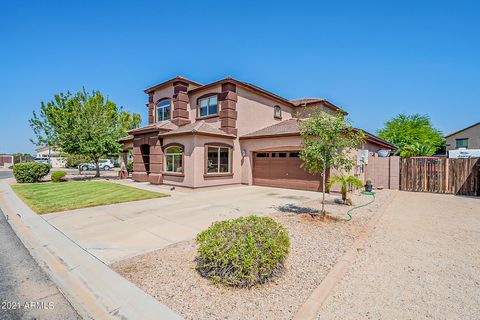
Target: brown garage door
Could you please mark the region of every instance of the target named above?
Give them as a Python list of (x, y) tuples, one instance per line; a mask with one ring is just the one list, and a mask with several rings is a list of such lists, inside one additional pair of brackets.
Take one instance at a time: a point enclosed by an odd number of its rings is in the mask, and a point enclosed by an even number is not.
[(291, 151), (289, 152), (260, 152), (254, 153), (253, 170), (253, 184), (256, 185), (306, 190), (317, 191), (322, 191), (321, 180), (321, 174), (311, 175), (300, 166), (302, 162), (297, 151)]

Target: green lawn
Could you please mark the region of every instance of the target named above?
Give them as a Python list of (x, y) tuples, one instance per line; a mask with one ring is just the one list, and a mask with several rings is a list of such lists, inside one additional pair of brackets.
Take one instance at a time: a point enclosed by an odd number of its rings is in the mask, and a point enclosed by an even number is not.
[(169, 195), (139, 189), (114, 183), (94, 181), (86, 182), (72, 182), (50, 183), (20, 184), (11, 186), (17, 195), (36, 212), (40, 214), (110, 204), (148, 199), (164, 197)]

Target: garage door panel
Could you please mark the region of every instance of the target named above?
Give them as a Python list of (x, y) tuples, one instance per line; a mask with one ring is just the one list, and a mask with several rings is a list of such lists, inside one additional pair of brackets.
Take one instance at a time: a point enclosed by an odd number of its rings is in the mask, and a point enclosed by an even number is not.
[(298, 150), (292, 157), (288, 152), (286, 157), (277, 153), (272, 157), (272, 153), (263, 152), (262, 155), (268, 154), (268, 157), (257, 157), (254, 153), (253, 172), (253, 184), (257, 185), (277, 187), (317, 191), (321, 191), (321, 174), (311, 175), (301, 167), (302, 161), (298, 156)]

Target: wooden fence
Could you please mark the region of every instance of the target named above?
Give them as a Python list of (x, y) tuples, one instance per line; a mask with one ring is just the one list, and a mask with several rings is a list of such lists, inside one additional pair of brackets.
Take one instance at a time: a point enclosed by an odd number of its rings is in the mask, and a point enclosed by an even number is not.
[(443, 193), (474, 196), (480, 196), (480, 158), (462, 159), (432, 158), (410, 158), (401, 160), (400, 171), (400, 189), (405, 191), (424, 192)]

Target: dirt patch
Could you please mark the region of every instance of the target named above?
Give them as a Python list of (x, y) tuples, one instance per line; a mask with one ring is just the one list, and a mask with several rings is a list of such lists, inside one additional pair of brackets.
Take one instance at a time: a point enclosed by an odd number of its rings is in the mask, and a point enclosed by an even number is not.
[[(246, 289), (234, 289), (211, 284), (209, 280), (201, 277), (195, 270), (196, 244), (192, 241), (186, 242), (167, 248), (116, 263), (112, 268), (154, 297), (188, 319), (290, 319), (323, 279), (332, 267), (349, 247), (372, 216), (379, 208), (391, 199), (392, 193), (386, 190), (378, 193), (376, 202), (369, 206), (361, 208), (354, 212), (352, 222), (332, 222), (338, 217), (343, 217), (351, 207), (335, 204), (333, 199), (339, 195), (328, 196), (327, 211), (334, 213), (327, 224), (318, 219), (312, 219), (308, 212), (317, 210), (321, 207), (318, 201), (307, 202), (295, 207), (278, 208), (278, 212), (270, 215), (275, 220), (285, 226), (289, 233), (291, 241), (291, 252), (286, 262), (286, 269), (283, 275), (262, 286)], [(356, 195), (352, 197), (355, 204), (369, 202), (370, 196)]]

